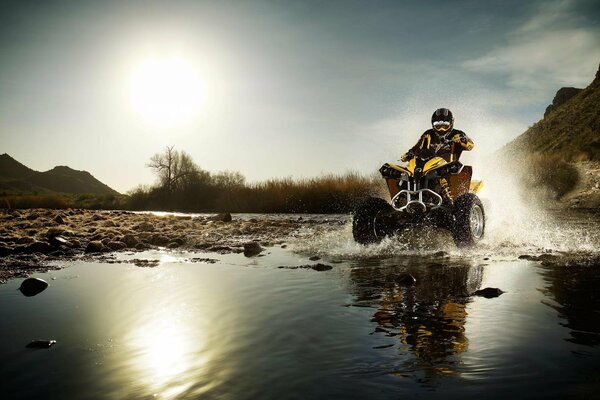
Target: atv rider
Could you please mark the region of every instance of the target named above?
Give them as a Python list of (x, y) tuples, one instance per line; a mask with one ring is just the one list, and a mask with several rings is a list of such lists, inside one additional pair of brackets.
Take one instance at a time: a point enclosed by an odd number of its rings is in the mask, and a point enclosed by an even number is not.
[(473, 141), (463, 132), (453, 128), (454, 119), (451, 110), (444, 108), (440, 108), (433, 113), (431, 121), (433, 128), (428, 130), (423, 133), (417, 144), (401, 157), (401, 161), (406, 162), (418, 155), (425, 148), (429, 149), (432, 146), (441, 146), (437, 152), (437, 156), (444, 158), (447, 162), (458, 161), (463, 150), (470, 151), (474, 146)]
[[(446, 160), (447, 162), (458, 161), (462, 152), (465, 150), (470, 151), (474, 146), (473, 141), (463, 132), (453, 128), (454, 119), (451, 111), (446, 108), (439, 108), (433, 114), (431, 120), (433, 129), (430, 129), (424, 132), (416, 145), (411, 148), (408, 152), (401, 156), (401, 161), (406, 162), (414, 158), (420, 154), (423, 149), (437, 148), (436, 155)], [(446, 201), (451, 204), (453, 203), (448, 184), (447, 179), (442, 177), (440, 181)]]

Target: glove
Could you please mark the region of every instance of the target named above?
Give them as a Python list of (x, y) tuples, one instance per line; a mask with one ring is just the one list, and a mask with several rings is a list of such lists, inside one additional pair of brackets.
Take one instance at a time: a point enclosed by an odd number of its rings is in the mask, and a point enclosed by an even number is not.
[(414, 158), (414, 154), (410, 151), (401, 156), (400, 160), (403, 162), (407, 162), (413, 158)]
[(456, 143), (460, 143), (464, 140), (463, 139), (460, 134), (457, 134), (452, 137), (452, 141)]

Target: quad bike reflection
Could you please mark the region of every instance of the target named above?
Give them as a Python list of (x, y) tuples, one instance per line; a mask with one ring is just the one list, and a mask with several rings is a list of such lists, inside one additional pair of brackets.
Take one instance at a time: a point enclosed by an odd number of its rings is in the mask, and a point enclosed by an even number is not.
[(381, 198), (369, 197), (357, 208), (353, 220), (353, 235), (355, 240), (362, 244), (375, 243), (416, 223), (428, 223), (451, 232), (457, 246), (472, 246), (483, 238), (485, 226), (485, 214), (483, 205), (477, 194), (483, 186), (482, 181), (472, 181), (472, 167), (464, 165), (458, 161), (447, 161), (436, 154), (445, 144), (441, 144), (424, 150), (404, 166), (386, 163), (379, 170), (386, 182), (391, 196), (391, 204)]

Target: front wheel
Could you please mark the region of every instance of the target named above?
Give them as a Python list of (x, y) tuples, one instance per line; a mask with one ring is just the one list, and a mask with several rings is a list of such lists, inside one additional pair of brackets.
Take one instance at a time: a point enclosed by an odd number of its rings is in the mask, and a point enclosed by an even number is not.
[(381, 220), (378, 225), (378, 218), (388, 214), (394, 211), (391, 205), (381, 198), (369, 197), (356, 209), (353, 219), (352, 230), (355, 241), (362, 244), (376, 243), (382, 240), (386, 234), (384, 233)]
[(468, 247), (474, 245), (483, 238), (485, 227), (485, 215), (484, 208), (480, 199), (474, 193), (467, 193), (457, 198), (454, 207), (454, 225), (452, 231), (454, 240), (457, 246), (462, 247)]

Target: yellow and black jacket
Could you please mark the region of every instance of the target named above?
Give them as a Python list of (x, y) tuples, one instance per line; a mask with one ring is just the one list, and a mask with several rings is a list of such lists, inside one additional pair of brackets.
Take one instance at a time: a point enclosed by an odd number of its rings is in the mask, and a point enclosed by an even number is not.
[[(448, 162), (459, 160), (461, 153), (465, 150), (470, 151), (474, 146), (473, 141), (462, 131), (454, 129), (447, 133), (442, 135), (438, 134), (435, 130), (430, 129), (423, 133), (416, 145), (409, 150), (414, 156), (418, 156), (422, 150), (437, 146), (441, 143), (448, 143), (448, 145), (438, 151), (437, 154)], [(452, 141), (452, 138), (458, 135), (460, 136), (460, 143)]]

